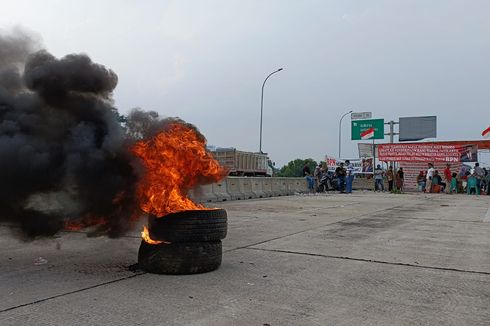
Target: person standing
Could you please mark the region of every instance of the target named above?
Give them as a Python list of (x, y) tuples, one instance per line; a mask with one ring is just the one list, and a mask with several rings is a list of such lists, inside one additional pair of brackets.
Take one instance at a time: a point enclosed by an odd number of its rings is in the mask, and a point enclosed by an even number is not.
[(346, 160), (346, 166), (347, 164), (346, 171), (346, 193), (351, 194), (352, 192), (352, 187), (354, 176), (354, 168), (352, 164), (349, 160)]
[(403, 191), (404, 181), (404, 172), (402, 167), (401, 166), (397, 172), (396, 177), (396, 184), (397, 190), (401, 192)]
[(393, 191), (393, 187), (394, 175), (393, 166), (390, 166), (386, 174), (387, 177), (389, 190), (390, 192)]
[(380, 165), (378, 164), (374, 172), (375, 176), (375, 191), (383, 191), (384, 193), (384, 184), (383, 180), (384, 172)]
[(450, 188), (449, 194), (456, 193), (458, 192), (458, 186), (457, 173), (453, 173), (451, 183), (449, 188)]
[(486, 194), (489, 195), (490, 195), (490, 170), (489, 172), (487, 169), (485, 178), (486, 184)]
[(432, 191), (432, 181), (434, 174), (435, 170), (433, 164), (431, 163), (428, 164), (428, 169), (426, 175), (426, 192), (431, 193)]
[(311, 171), (307, 163), (305, 163), (303, 169), (303, 176), (306, 180), (307, 182), (309, 191), (312, 192), (314, 188), (314, 180), (311, 174)]
[(483, 179), (484, 181), (485, 176), (485, 172), (479, 165), (479, 163), (475, 163), (474, 172), (475, 177), (477, 181), (477, 187), (480, 191), (481, 189)]
[(316, 168), (315, 167), (314, 174), (315, 190), (317, 192), (321, 191), (320, 190), (319, 188), (320, 184), (320, 181), (322, 177), (322, 165), (320, 162)]
[(342, 161), (339, 166), (336, 168), (335, 173), (337, 177), (338, 183), (339, 192), (342, 193), (344, 192), (344, 188), (346, 180), (346, 171), (344, 167), (344, 163)]
[(421, 192), (425, 192), (426, 190), (426, 177), (424, 173), (424, 171), (420, 171), (418, 176), (417, 177), (416, 182), (417, 180), (418, 190)]
[(450, 164), (447, 164), (445, 169), (444, 170), (444, 176), (446, 184), (446, 193), (451, 193), (451, 187), (450, 187), (452, 180), (452, 173), (450, 167), (451, 167)]

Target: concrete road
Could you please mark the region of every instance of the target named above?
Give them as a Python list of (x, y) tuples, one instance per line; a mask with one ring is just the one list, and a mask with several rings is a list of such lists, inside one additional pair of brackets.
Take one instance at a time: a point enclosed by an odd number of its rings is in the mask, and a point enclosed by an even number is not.
[(206, 274), (186, 276), (167, 276), (147, 274), (129, 267), (136, 262), (140, 240), (137, 232), (121, 239), (89, 238), (82, 232), (65, 232), (55, 239), (23, 243), (15, 239), (7, 225), (0, 225), (0, 325), (259, 325), (490, 325), (490, 220), (484, 218), (490, 208), (490, 196), (434, 195), (411, 194), (397, 195), (366, 192), (349, 195), (295, 196), (222, 203), (229, 215), (229, 236), (224, 242), (223, 264), (219, 270)]

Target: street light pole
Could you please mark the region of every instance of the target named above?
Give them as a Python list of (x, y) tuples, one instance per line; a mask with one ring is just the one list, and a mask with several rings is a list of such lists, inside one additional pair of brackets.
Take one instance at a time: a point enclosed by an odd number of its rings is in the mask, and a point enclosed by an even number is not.
[(347, 115), (353, 112), (351, 109), (349, 112), (348, 112), (343, 115), (342, 116), (339, 123), (339, 159), (341, 159), (341, 127), (343, 118)]
[(264, 91), (264, 87), (266, 82), (269, 78), (271, 76), (274, 74), (283, 70), (283, 68), (279, 68), (268, 75), (265, 79), (262, 86), (261, 98), (261, 102), (260, 121), (260, 132), (259, 149), (259, 153), (262, 153), (262, 135), (263, 117), (263, 103)]

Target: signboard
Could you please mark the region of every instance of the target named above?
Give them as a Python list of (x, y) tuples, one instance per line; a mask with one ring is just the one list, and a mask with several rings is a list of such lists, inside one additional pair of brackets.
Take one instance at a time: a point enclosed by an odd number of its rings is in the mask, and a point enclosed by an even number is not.
[(378, 156), (379, 160), (384, 161), (411, 162), (425, 162), (429, 163), (438, 162), (454, 163), (461, 162), (477, 162), (477, 153), (478, 147), (475, 145), (448, 145), (433, 143), (421, 143), (419, 144), (381, 144), (377, 145), (378, 149)]
[(371, 119), (372, 117), (372, 112), (354, 112), (356, 113), (351, 113), (351, 120), (360, 120)]
[(421, 140), (427, 138), (437, 138), (437, 116), (426, 116), (424, 117), (404, 117), (399, 119), (399, 141), (414, 141)]
[[(358, 143), (358, 147), (359, 157), (361, 158), (370, 157), (374, 157), (373, 148), (373, 144), (371, 143)], [(377, 147), (375, 151), (376, 153), (376, 157), (378, 157), (377, 151)]]
[[(370, 158), (365, 158), (357, 160), (350, 160), (351, 164), (352, 164), (354, 169), (353, 172), (355, 174), (373, 174), (373, 168), (374, 164), (373, 161), (374, 161), (372, 157)], [(344, 161), (336, 159), (337, 158), (326, 156), (325, 160), (326, 160), (328, 171), (334, 173), (337, 167), (341, 165), (339, 164), (344, 162)]]
[(352, 132), (352, 140), (356, 140), (379, 139), (384, 139), (384, 119), (371, 119), (369, 120), (356, 120), (351, 122), (352, 126), (351, 130)]

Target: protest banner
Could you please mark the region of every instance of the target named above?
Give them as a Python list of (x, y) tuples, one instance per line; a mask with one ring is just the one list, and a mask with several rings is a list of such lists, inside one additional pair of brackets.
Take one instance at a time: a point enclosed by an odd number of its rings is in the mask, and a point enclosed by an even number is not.
[(410, 144), (381, 144), (377, 145), (378, 149), (378, 156), (379, 160), (384, 161), (409, 162), (445, 162), (449, 163), (466, 162), (475, 162), (477, 159), (477, 155), (478, 147), (475, 145), (441, 144), (433, 143), (415, 143)]

